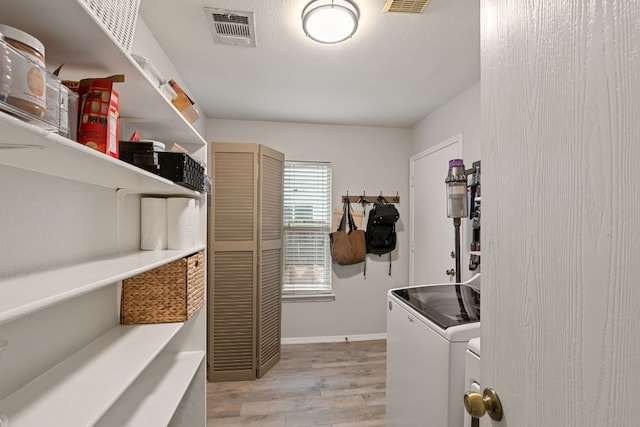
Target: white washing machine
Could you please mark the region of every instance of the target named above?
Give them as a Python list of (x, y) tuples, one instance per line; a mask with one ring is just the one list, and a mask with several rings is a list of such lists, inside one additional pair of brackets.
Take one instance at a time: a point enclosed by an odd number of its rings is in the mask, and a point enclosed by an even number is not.
[(463, 398), (465, 391), (465, 357), (468, 341), (480, 336), (480, 292), (474, 276), (473, 283), (424, 285), (389, 290), (387, 297), (387, 378), (386, 393), (387, 399), (386, 418), (388, 427), (459, 427), (463, 425)]
[[(466, 391), (470, 391), (482, 394), (480, 374), (480, 338), (474, 338), (469, 341), (467, 348), (465, 360), (465, 381)], [(479, 427), (479, 418), (472, 418), (463, 408), (464, 423), (464, 427)]]

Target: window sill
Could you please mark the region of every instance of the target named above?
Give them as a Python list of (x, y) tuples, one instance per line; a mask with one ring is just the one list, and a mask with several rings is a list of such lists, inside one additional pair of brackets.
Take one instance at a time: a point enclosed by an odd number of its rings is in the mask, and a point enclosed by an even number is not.
[(335, 294), (331, 293), (332, 294), (321, 294), (299, 295), (282, 295), (282, 302), (285, 303), (310, 302), (329, 302), (335, 300)]

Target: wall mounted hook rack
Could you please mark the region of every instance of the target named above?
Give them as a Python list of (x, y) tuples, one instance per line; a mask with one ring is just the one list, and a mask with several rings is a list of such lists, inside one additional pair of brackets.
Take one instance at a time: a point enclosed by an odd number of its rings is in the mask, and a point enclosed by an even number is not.
[(386, 195), (382, 195), (382, 191), (379, 196), (366, 196), (365, 192), (362, 193), (362, 195), (353, 196), (348, 193), (340, 198), (343, 204), (348, 200), (351, 203), (356, 203), (365, 205), (373, 203), (377, 200), (378, 197), (382, 197), (390, 203), (400, 203), (399, 193), (397, 191), (396, 195), (390, 196)]

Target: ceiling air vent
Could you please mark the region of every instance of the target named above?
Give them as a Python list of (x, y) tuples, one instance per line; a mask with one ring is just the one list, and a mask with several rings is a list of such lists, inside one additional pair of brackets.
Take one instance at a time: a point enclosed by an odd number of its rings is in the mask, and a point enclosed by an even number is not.
[(424, 10), (428, 4), (430, 0), (387, 0), (383, 8), (383, 12), (410, 13), (421, 14)]
[(205, 8), (209, 21), (215, 43), (240, 46), (252, 47), (256, 47), (255, 28), (252, 12), (246, 12), (230, 11), (221, 9)]

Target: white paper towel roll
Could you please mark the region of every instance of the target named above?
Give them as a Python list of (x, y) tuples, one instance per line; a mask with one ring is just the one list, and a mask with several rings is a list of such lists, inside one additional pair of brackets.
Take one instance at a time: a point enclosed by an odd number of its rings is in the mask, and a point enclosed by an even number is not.
[(196, 245), (198, 226), (196, 207), (196, 200), (191, 198), (167, 198), (167, 209), (168, 249), (187, 249), (192, 248)]
[(141, 200), (141, 250), (160, 250), (167, 249), (167, 204), (165, 198), (153, 198), (143, 197)]

